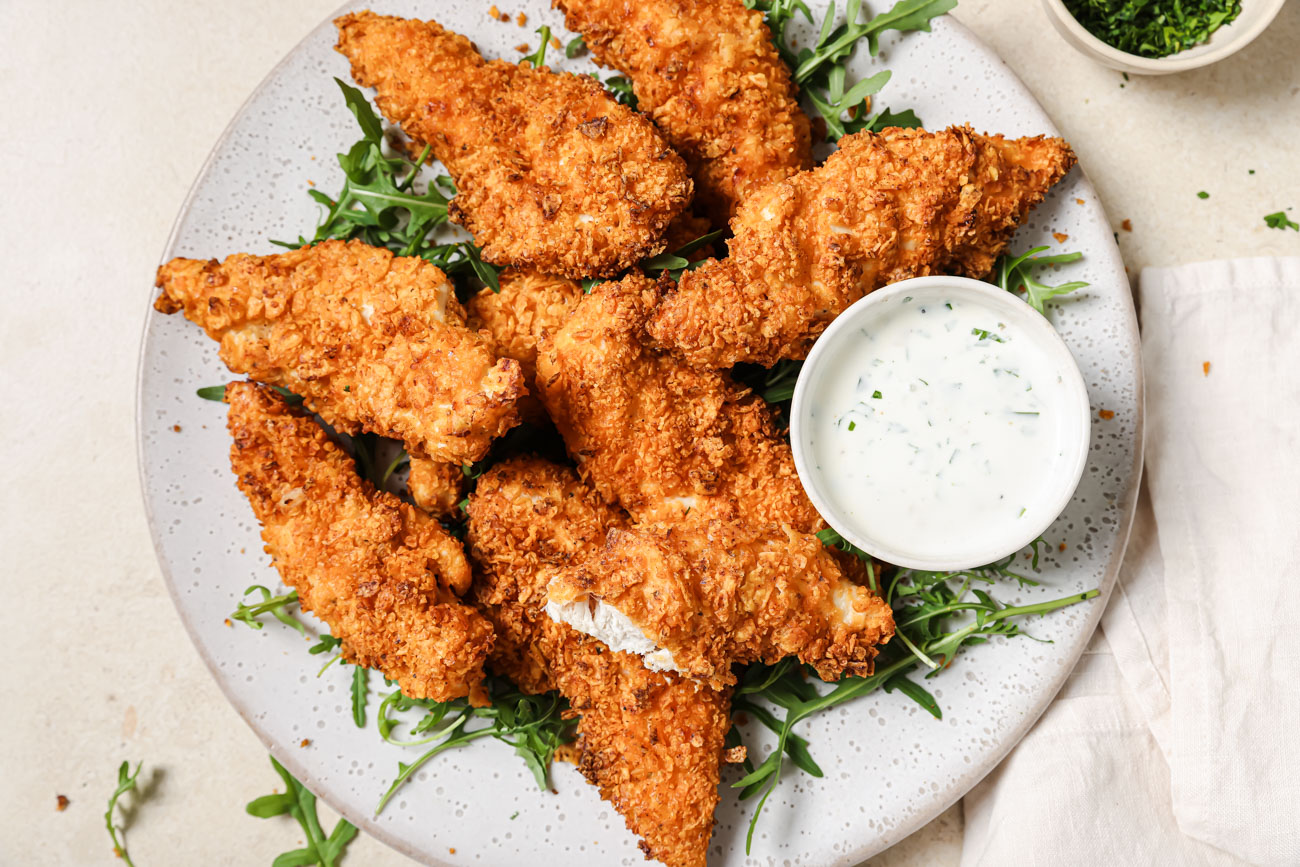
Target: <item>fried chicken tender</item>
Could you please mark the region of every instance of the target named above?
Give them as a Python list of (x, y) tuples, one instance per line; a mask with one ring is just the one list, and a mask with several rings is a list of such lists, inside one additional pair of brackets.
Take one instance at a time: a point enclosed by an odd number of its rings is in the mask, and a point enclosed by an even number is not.
[(407, 482), (407, 491), (417, 506), (436, 518), (445, 518), (457, 514), (459, 504), (464, 498), (466, 478), (461, 465), (420, 458), (410, 458)]
[(646, 660), (703, 679), (719, 687), (735, 683), (731, 664), (758, 661), (772, 664), (789, 655), (813, 666), (824, 680), (834, 680), (845, 674), (870, 675), (878, 645), (892, 637), (894, 626), (890, 606), (866, 588), (847, 580), (835, 557), (816, 537), (781, 526), (689, 518), (674, 525), (609, 531), (602, 553), (562, 572), (550, 583), (548, 612), (556, 619), (578, 623), (586, 620), (585, 612), (597, 604), (611, 605), (669, 658), (658, 652)]
[(554, 4), (565, 11), (567, 28), (580, 32), (597, 62), (616, 68), (631, 78), (640, 109), (648, 113), (670, 143), (685, 159), (696, 184), (696, 199), (717, 225), (724, 225), (749, 193), (812, 167), (810, 121), (800, 108), (790, 72), (777, 51), (761, 11), (748, 9), (738, 0), (555, 0)]
[(742, 361), (770, 365), (782, 358), (804, 358), (818, 335), (846, 307), (874, 289), (906, 278), (942, 273), (980, 277), (987, 274), (1026, 214), (1075, 163), (1074, 154), (1064, 140), (1040, 137), (1015, 139), (976, 134), (968, 127), (954, 127), (940, 133), (895, 128), (846, 136), (823, 166), (756, 191), (745, 200), (733, 220), (729, 256), (686, 273), (647, 326), (657, 345), (670, 348), (696, 366), (727, 367)]
[(600, 284), (587, 296), (559, 331), (542, 341), (537, 364), (539, 393), (582, 474), (610, 502), (617, 502), (639, 522), (669, 522), (690, 515), (766, 523), (786, 523), (803, 532), (816, 532), (825, 526), (799, 482), (788, 442), (778, 435), (767, 403), (721, 371), (692, 368), (677, 357), (649, 348), (644, 336), (645, 319), (661, 298), (662, 286), (640, 275), (631, 275), (618, 283)]
[(527, 392), (519, 362), (497, 358), (481, 337), (465, 327), (465, 314), (443, 272), (418, 257), (400, 257), (357, 241), (332, 241), (273, 256), (233, 255), (222, 262), (177, 258), (160, 267), (156, 284), (163, 290), (154, 307), (164, 313), (182, 312), (221, 344), (220, 357), (232, 371), (295, 392), (332, 427), (351, 434), (364, 430), (404, 441), (411, 455), (467, 464), (483, 457), (493, 439), (519, 423), (516, 401)]
[(498, 265), (535, 268), (546, 273), (572, 277), (609, 276), (664, 248), (661, 237), (670, 221), (690, 203), (693, 188), (684, 163), (646, 118), (619, 104), (592, 78), (481, 58), (469, 40), (436, 24), (360, 12), (338, 18), (339, 50), (352, 63), (352, 75), (361, 85), (376, 88), (379, 108), (411, 137), (426, 143), (455, 179), (458, 192), (451, 204), (451, 218), (472, 232), (486, 260)]
[(359, 478), (352, 461), (326, 435), (309, 414), (290, 407), (273, 389), (239, 381), (226, 386), (226, 400), (230, 405), (228, 425), (234, 440), (230, 459), (240, 487), (261, 524), (266, 548), (285, 584), (296, 589), (301, 607), (328, 624), (346, 660), (381, 671), (411, 697), (444, 701), (466, 696), (478, 704), (487, 701), (481, 686), (484, 664), (493, 643), (492, 626), (481, 614), (458, 598), (470, 585), (471, 571), (460, 544), (433, 519)]
[(724, 739), (730, 725), (728, 690), (717, 690), (673, 675), (648, 671), (636, 656), (610, 651), (605, 645), (545, 616), (546, 586), (555, 569), (582, 562), (602, 547), (608, 529), (625, 526), (625, 519), (568, 470), (537, 458), (519, 457), (497, 465), (480, 479), (469, 505), (468, 543), (478, 569), (472, 594), (499, 633), (489, 664), (529, 693), (559, 688), (578, 715), (579, 769), (626, 820), (647, 856), (672, 867), (704, 867), (712, 830)]
[[(500, 291), (485, 288), (469, 299), (467, 305), (469, 326), (478, 331), (488, 333), (496, 352), (503, 357), (513, 358), (519, 362), (525, 381), (531, 388), (535, 378), (538, 340), (546, 333), (557, 331), (583, 297), (581, 284), (567, 278), (548, 276), (532, 270), (507, 269), (500, 273)], [(537, 424), (545, 419), (544, 409), (532, 394), (520, 401), (520, 414), (526, 420)]]

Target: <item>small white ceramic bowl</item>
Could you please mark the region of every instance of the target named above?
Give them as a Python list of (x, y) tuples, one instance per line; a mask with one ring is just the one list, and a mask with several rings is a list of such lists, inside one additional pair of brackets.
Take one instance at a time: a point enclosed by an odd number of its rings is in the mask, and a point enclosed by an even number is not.
[(1119, 50), (1094, 36), (1075, 19), (1061, 0), (1043, 0), (1043, 5), (1053, 25), (1070, 45), (1097, 62), (1123, 72), (1148, 75), (1163, 75), (1198, 68), (1221, 60), (1239, 51), (1256, 38), (1272, 22), (1286, 0), (1242, 0), (1240, 13), (1234, 21), (1218, 29), (1206, 43), (1163, 58), (1149, 58)]
[[(953, 571), (986, 565), (1016, 553), (1045, 532), (1070, 502), (1083, 473), (1090, 446), (1091, 412), (1086, 386), (1071, 353), (1049, 321), (1016, 296), (990, 284), (961, 277), (934, 276), (905, 280), (880, 289), (855, 303), (836, 318), (816, 342), (805, 361), (794, 390), (790, 423), (791, 442), (796, 469), (808, 496), (827, 523), (851, 543), (879, 559), (898, 566), (929, 571)], [(851, 518), (838, 506), (826, 479), (834, 467), (819, 468), (813, 449), (815, 389), (824, 377), (858, 376), (857, 370), (848, 370), (840, 364), (843, 353), (887, 315), (914, 298), (959, 301), (982, 305), (1018, 339), (1027, 339), (1035, 352), (1058, 373), (1065, 391), (1059, 401), (1062, 414), (1058, 430), (1061, 456), (1042, 468), (1046, 475), (1031, 514), (1035, 517), (1015, 520), (960, 540), (958, 532), (944, 539), (945, 551), (931, 555), (891, 539), (874, 537), (861, 518)], [(900, 504), (908, 497), (908, 490), (898, 490), (894, 497)]]

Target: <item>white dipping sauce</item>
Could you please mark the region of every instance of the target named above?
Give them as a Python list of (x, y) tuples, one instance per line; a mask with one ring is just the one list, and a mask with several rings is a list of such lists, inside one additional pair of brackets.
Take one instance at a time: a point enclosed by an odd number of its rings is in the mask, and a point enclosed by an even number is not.
[(845, 521), (902, 554), (930, 558), (961, 555), (986, 539), (1006, 537), (1008, 523), (1039, 523), (1059, 492), (1051, 467), (1073, 447), (1065, 424), (1078, 424), (1062, 367), (1033, 337), (1002, 320), (1008, 318), (975, 296), (938, 287), (892, 299), (863, 326), (839, 336), (839, 344), (823, 361), (806, 397), (807, 453), (820, 480), (819, 487)]

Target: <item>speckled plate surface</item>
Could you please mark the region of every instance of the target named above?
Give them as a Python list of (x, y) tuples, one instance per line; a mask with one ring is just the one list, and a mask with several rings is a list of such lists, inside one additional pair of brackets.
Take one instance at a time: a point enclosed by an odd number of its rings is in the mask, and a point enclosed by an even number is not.
[[(370, 834), (429, 864), (637, 864), (644, 860), (621, 818), (569, 764), (554, 766), (555, 795), (538, 791), (520, 759), (498, 742), (480, 741), (437, 758), (376, 818), (373, 809), (401, 761), (419, 754), (382, 743), (373, 727), (358, 729), (351, 720), (348, 672), (337, 666), (316, 677), (320, 662), (297, 633), (273, 623), (261, 632), (223, 624), (247, 584), (277, 585), (250, 509), (236, 488), (229, 468), (224, 406), (195, 397), (195, 388), (229, 380), (214, 343), (183, 318), (148, 313), (139, 369), (138, 432), (142, 485), (157, 551), (178, 611), (224, 692), (274, 754), (315, 792)], [(816, 780), (791, 769), (769, 802), (748, 857), (743, 852), (748, 810), (724, 787), (709, 859), (715, 865), (850, 865), (905, 837), (949, 806), (995, 766), (1045, 708), (1083, 650), (1103, 607), (1105, 597), (1035, 621), (1031, 632), (1054, 643), (1004, 638), (969, 650), (944, 675), (927, 683), (945, 712), (938, 722), (901, 695), (877, 694), (814, 718), (800, 728), (827, 775)], [(1051, 528), (1041, 587), (1004, 596), (1026, 602), (1113, 584), (1128, 532), (1141, 462), (1142, 393), (1137, 326), (1128, 284), (1107, 220), (1084, 173), (1076, 169), (1018, 232), (1013, 248), (1056, 243), (1052, 233), (1064, 233), (1085, 258), (1065, 272), (1093, 287), (1055, 305), (1050, 315), (1082, 368), (1094, 409), (1115, 413), (1093, 425), (1091, 459), (1068, 512)], [(235, 251), (276, 252), (268, 239), (310, 234), (319, 214), (305, 192), (309, 181), (330, 192), (342, 183), (334, 156), (359, 136), (331, 77), (349, 78), (347, 63), (333, 51), (334, 29), (326, 21), (275, 68), (225, 131), (185, 202), (164, 256), (222, 257)], [(879, 59), (857, 58), (856, 76), (884, 66), (895, 73), (876, 105), (915, 109), (931, 128), (966, 121), (976, 128), (1016, 135), (1056, 132), (1050, 120), (1008, 68), (961, 25), (945, 18), (929, 33), (886, 38)], [(518, 0), (501, 8), (529, 16), (526, 28), (488, 18), (486, 0), (375, 0), (376, 11), (436, 18), (473, 38), (486, 56), (516, 59), (519, 43), (536, 44), (535, 26), (548, 23), (562, 40), (571, 38), (546, 0)], [(550, 53), (555, 67), (586, 72), (593, 66)]]

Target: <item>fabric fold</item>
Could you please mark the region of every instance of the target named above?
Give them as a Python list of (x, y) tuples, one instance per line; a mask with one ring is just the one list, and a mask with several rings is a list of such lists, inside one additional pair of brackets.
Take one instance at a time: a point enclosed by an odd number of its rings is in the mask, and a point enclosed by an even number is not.
[(1139, 283), (1146, 393), (1146, 476), (1123, 568), (1097, 637), (1056, 702), (1005, 762), (967, 796), (963, 864), (1300, 864), (1300, 826), (1292, 815), (1300, 797), (1300, 650), (1291, 634), (1300, 617), (1300, 370), (1300, 258), (1256, 258), (1144, 269)]

